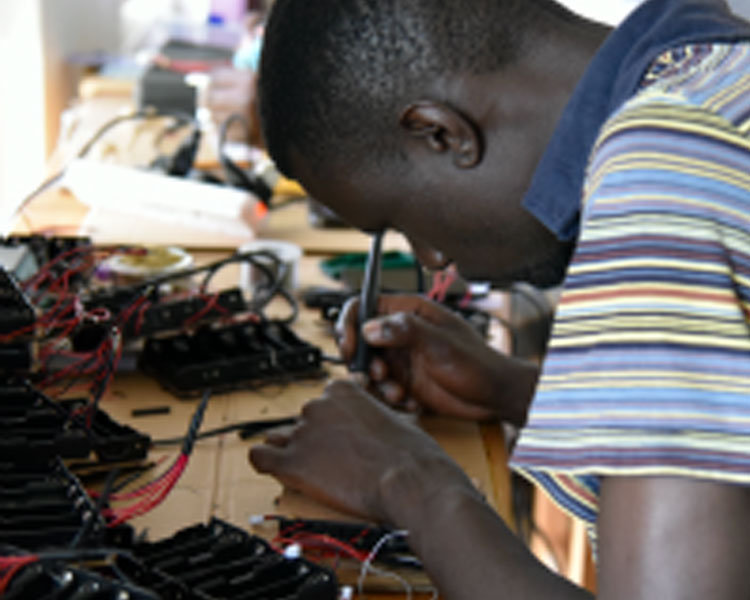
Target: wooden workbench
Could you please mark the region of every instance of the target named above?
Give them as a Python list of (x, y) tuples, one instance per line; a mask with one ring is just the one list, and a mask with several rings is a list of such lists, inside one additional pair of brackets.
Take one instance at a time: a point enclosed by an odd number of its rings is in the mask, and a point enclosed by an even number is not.
[[(152, 539), (165, 537), (184, 527), (216, 516), (251, 531), (248, 519), (253, 515), (282, 512), (289, 516), (346, 518), (299, 496), (286, 494), (273, 478), (257, 474), (247, 463), (247, 454), (252, 442), (240, 440), (234, 433), (200, 441), (181, 480), (162, 505), (132, 523)], [(504, 441), (499, 425), (484, 425), (431, 418), (424, 420), (423, 425), (464, 469), (499, 513), (510, 523), (510, 493)], [(117, 374), (101, 407), (118, 420), (160, 439), (183, 436), (197, 401), (178, 400), (140, 372)], [(300, 264), (301, 285), (336, 285), (319, 270), (319, 257), (346, 251), (367, 249), (370, 238), (356, 231), (344, 229), (317, 231), (308, 226), (305, 204), (293, 204), (277, 212), (272, 212), (261, 235), (298, 243), (307, 252)], [(321, 391), (326, 381), (319, 380), (272, 387), (255, 392), (240, 391), (213, 396), (206, 413), (203, 430), (239, 421), (297, 415), (302, 405)], [(70, 234), (79, 233), (75, 228), (87, 209), (65, 191), (53, 190), (29, 206), (17, 227), (19, 232), (43, 231)], [(302, 309), (294, 328), (301, 337), (322, 348), (326, 354), (335, 355), (336, 349), (327, 324), (323, 323), (315, 311)], [(239, 282), (238, 268), (226, 268), (213, 280), (218, 289), (234, 286)], [(133, 409), (168, 405), (169, 414), (144, 418), (132, 417)], [(228, 248), (224, 251), (193, 251), (199, 261), (212, 260), (235, 249)], [(179, 448), (153, 449), (152, 458), (166, 457), (163, 464), (169, 464)], [(405, 249), (404, 239), (394, 235), (388, 239), (388, 248)], [(390, 585), (389, 599), (399, 595), (400, 587)], [(344, 375), (340, 367), (330, 367), (330, 376)]]

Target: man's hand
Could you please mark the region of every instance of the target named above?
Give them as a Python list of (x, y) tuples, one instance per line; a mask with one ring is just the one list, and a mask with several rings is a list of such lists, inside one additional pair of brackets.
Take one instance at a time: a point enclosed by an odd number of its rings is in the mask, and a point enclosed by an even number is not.
[(437, 443), (412, 422), (410, 417), (392, 411), (378, 402), (353, 382), (341, 380), (329, 383), (321, 398), (312, 401), (303, 408), (300, 423), (289, 431), (270, 435), (264, 444), (250, 449), (250, 461), (259, 472), (271, 474), (287, 486), (296, 489), (329, 505), (362, 517), (416, 530), (420, 528), (420, 513), (425, 501), (447, 489), (465, 490), (468, 495), (478, 495), (464, 473), (442, 450)]
[[(378, 300), (378, 312), (381, 316), (366, 323), (361, 331), (370, 346), (383, 350), (372, 360), (369, 374), (379, 396), (392, 405), (414, 410), (421, 407), (443, 415), (475, 420), (497, 417), (519, 426), (525, 422), (528, 407), (538, 375), (537, 369), (534, 365), (501, 354), (491, 349), (472, 326), (449, 310), (435, 303), (415, 295), (383, 295)], [(350, 362), (355, 352), (358, 335), (357, 316), (358, 300), (354, 299), (345, 306), (337, 324), (337, 336), (343, 359)]]

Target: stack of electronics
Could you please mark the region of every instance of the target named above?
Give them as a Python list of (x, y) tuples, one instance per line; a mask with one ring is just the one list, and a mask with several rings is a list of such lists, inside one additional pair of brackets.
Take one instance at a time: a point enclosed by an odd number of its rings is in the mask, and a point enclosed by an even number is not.
[[(236, 289), (210, 295), (202, 289), (178, 297), (163, 293), (160, 279), (121, 286), (91, 286), (101, 257), (130, 250), (93, 248), (86, 239), (50, 240), (35, 237), (2, 240), (0, 247), (13, 250), (4, 254), (0, 271), (0, 480), (0, 599), (120, 600), (276, 600), (334, 600), (338, 583), (331, 572), (303, 558), (288, 558), (261, 539), (220, 521), (190, 526), (169, 539), (156, 542), (136, 541), (129, 519), (158, 505), (180, 476), (195, 441), (208, 398), (207, 388), (247, 385), (249, 375), (229, 370), (221, 377), (206, 378), (214, 353), (200, 354), (195, 347), (205, 344), (234, 344), (236, 355), (261, 352), (270, 374), (310, 372), (320, 368), (320, 352), (297, 338), (285, 322), (264, 319), (262, 309), (275, 293), (273, 280), (262, 297), (246, 301)], [(98, 406), (125, 346), (133, 343), (149, 352), (143, 366), (164, 374), (161, 382), (170, 387), (193, 368), (194, 382), (179, 389), (183, 392), (204, 391), (204, 398), (191, 421), (181, 455), (163, 476), (132, 491), (119, 491), (133, 479), (120, 477), (122, 465), (142, 463), (152, 445), (150, 437), (114, 420)], [(109, 475), (100, 490), (87, 489), (76, 469), (80, 461), (91, 461)], [(82, 397), (69, 397), (73, 386), (83, 388)], [(206, 271), (204, 285), (219, 266), (211, 265)], [(124, 498), (132, 501), (126, 508), (111, 506)], [(176, 359), (181, 343), (190, 350)]]

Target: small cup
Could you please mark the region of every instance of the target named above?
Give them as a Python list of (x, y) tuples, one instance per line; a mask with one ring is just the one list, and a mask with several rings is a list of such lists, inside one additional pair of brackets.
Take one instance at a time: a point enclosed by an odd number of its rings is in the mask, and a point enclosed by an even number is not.
[[(241, 246), (237, 252), (244, 253), (265, 251), (275, 254), (286, 267), (286, 273), (282, 282), (282, 287), (291, 293), (298, 288), (299, 263), (303, 253), (301, 247), (291, 242), (271, 239), (258, 239)], [(252, 291), (256, 284), (265, 282), (267, 277), (249, 262), (242, 262), (240, 268), (240, 287), (246, 291)], [(258, 257), (257, 261), (264, 262), (272, 271), (276, 267), (272, 260), (264, 261), (263, 257)]]

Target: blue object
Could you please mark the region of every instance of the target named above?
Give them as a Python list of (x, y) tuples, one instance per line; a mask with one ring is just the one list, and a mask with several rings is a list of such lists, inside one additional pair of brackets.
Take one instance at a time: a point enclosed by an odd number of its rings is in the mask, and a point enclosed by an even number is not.
[(609, 36), (592, 61), (565, 109), (546, 151), (535, 172), (523, 203), (524, 207), (561, 240), (574, 240), (579, 232), (579, 211), (585, 172), (591, 150), (601, 127), (609, 116), (635, 93), (648, 67), (657, 56), (670, 49), (692, 43), (750, 41), (750, 25), (729, 12), (725, 4), (694, 0), (649, 0), (635, 11)]

